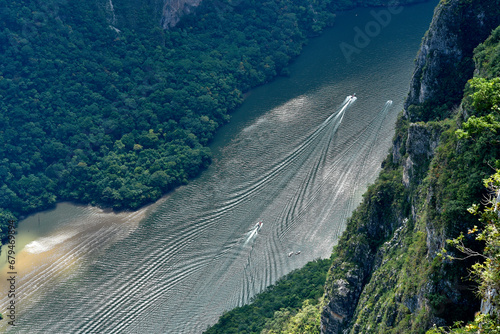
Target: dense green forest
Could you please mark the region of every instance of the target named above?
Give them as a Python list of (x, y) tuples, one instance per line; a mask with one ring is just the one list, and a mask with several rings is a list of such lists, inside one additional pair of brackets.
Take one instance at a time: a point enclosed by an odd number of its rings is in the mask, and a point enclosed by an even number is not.
[[(195, 14), (187, 16), (172, 30), (162, 30), (146, 8), (134, 11), (133, 24), (110, 27), (105, 11), (97, 2), (80, 2), (69, 0), (0, 1), (0, 238), (5, 242), (7, 219), (18, 219), (31, 212), (52, 207), (57, 201), (68, 200), (123, 209), (134, 209), (152, 201), (199, 174), (210, 163), (211, 155), (208, 145), (219, 127), (229, 121), (231, 111), (243, 102), (243, 93), (280, 75), (287, 75), (289, 62), (299, 54), (307, 39), (333, 23), (335, 11), (361, 5), (386, 5), (389, 1), (324, 0), (204, 1)], [(438, 234), (455, 236), (471, 230), (461, 241), (472, 250), (482, 252), (486, 240), (487, 256), (497, 258), (498, 234), (478, 240), (476, 226), (497, 229), (498, 221), (478, 223), (477, 218), (467, 213), (467, 208), (489, 193), (482, 184), (500, 165), (499, 131), (500, 127), (500, 27), (475, 52), (474, 59), (465, 59), (458, 71), (476, 66), (478, 75), (463, 89), (449, 72), (442, 86), (451, 87), (433, 100), (411, 108), (417, 124), (399, 118), (396, 137), (401, 139), (399, 163), (391, 153), (377, 182), (368, 189), (363, 203), (354, 213), (343, 236), (330, 259), (313, 262), (284, 278), (255, 298), (253, 303), (226, 313), (207, 333), (315, 333), (319, 331), (320, 299), (325, 282), (328, 287), (350, 269), (365, 265), (362, 254), (385, 256), (389, 259), (364, 278), (366, 295), (361, 297), (360, 304), (370, 306), (354, 312), (352, 325), (359, 329), (376, 328), (384, 332), (424, 332), (436, 315), (451, 325), (454, 321), (471, 319), (479, 304), (466, 277), (473, 258), (458, 264), (444, 257), (427, 261), (428, 243), (426, 235), (431, 227)], [(401, 161), (411, 155), (406, 144), (408, 129), (414, 125), (440, 136), (440, 145), (432, 159), (424, 160), (414, 171), (414, 181), (406, 190), (401, 183), (403, 168)], [(426, 296), (431, 309), (412, 313), (407, 306), (424, 285), (430, 288)], [(476, 271), (498, 286), (498, 265), (491, 261)], [(463, 284), (468, 290), (462, 292), (463, 303), (453, 303), (454, 293), (443, 281)], [(367, 220), (395, 222), (387, 228), (371, 230)], [(398, 249), (383, 245), (399, 230)], [(456, 332), (476, 331), (484, 319), (476, 318), (469, 329), (459, 328)], [(451, 245), (446, 250), (458, 258), (459, 252)], [(405, 224), (396, 230), (396, 224), (403, 216)], [(419, 216), (420, 221), (411, 218), (415, 207)], [(442, 327), (433, 333), (449, 332), (449, 328)], [(487, 212), (491, 207), (481, 206), (477, 212)], [(498, 176), (488, 183), (498, 186)], [(461, 108), (455, 108), (462, 98)]]
[[(222, 315), (218, 323), (208, 329), (205, 333), (210, 334), (220, 333), (229, 334), (261, 333), (261, 330), (268, 334), (279, 333), (276, 330), (281, 328), (295, 316), (302, 307), (316, 310), (319, 306), (319, 299), (323, 293), (323, 287), (328, 269), (331, 263), (331, 259), (324, 259), (310, 262), (300, 269), (294, 271), (279, 280), (263, 292), (254, 297), (251, 304), (236, 308)], [(296, 326), (308, 324), (309, 317), (297, 322)], [(319, 311), (315, 312), (317, 322), (313, 324), (319, 328)]]
[(212, 1), (205, 1), (196, 16), (188, 17), (175, 29), (164, 32), (143, 10), (136, 13), (136, 30), (121, 26), (119, 31), (109, 28), (104, 12), (93, 2), (61, 1), (30, 1), (16, 2), (1, 0), (0, 16), (0, 111), (0, 204), (2, 219), (1, 229), (5, 232), (6, 219), (53, 206), (56, 201), (67, 200), (110, 206), (116, 209), (128, 208), (133, 209), (159, 198), (162, 194), (195, 176), (210, 163), (210, 151), (207, 146), (218, 127), (229, 120), (228, 113), (242, 102), (242, 92), (268, 81), (286, 69), (289, 60), (299, 54), (308, 34), (322, 29), (334, 17), (326, 9), (326, 2), (307, 9), (292, 1), (245, 2), (229, 13), (211, 12)]
[(162, 30), (150, 9), (122, 1), (116, 12), (128, 13), (128, 20), (117, 28), (110, 26), (106, 11), (97, 1), (47, 0), (12, 1), (0, 0), (0, 153), (0, 227), (4, 242), (7, 221), (34, 211), (52, 207), (57, 201), (68, 200), (123, 209), (135, 209), (158, 198), (173, 188), (195, 176), (210, 163), (211, 153), (207, 146), (218, 127), (229, 120), (229, 112), (242, 103), (242, 93), (279, 75), (287, 75), (287, 64), (299, 54), (307, 38), (317, 34), (333, 21), (335, 10), (364, 4), (383, 5), (390, 1), (314, 0), (223, 1), (205, 0), (194, 15), (187, 15), (173, 30)]

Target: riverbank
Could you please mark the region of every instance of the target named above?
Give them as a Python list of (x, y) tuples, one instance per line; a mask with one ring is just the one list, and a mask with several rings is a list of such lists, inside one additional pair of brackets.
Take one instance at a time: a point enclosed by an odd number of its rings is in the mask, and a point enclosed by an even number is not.
[[(11, 110), (11, 117), (4, 120), (5, 145), (1, 153), (10, 159), (1, 166), (5, 184), (0, 187), (0, 225), (29, 213), (52, 207), (59, 201), (68, 200), (117, 209), (135, 209), (159, 199), (162, 195), (197, 175), (209, 165), (210, 155), (207, 145), (213, 138), (216, 130), (228, 120), (228, 113), (241, 103), (241, 93), (275, 78), (301, 50), (308, 31), (319, 32), (332, 21), (331, 9), (326, 3), (318, 4), (305, 11), (292, 5), (279, 11), (270, 1), (269, 22), (275, 22), (273, 36), (268, 36), (269, 26), (254, 23), (242, 24), (238, 20), (252, 17), (252, 9), (239, 4), (232, 13), (214, 13), (207, 4), (197, 15), (205, 17), (200, 23), (190, 15), (171, 31), (155, 30), (154, 24), (134, 12), (133, 22), (145, 25), (136, 32), (120, 26), (121, 33), (110, 29), (98, 9), (89, 4), (78, 6), (66, 2), (52, 11), (44, 7), (22, 8), (14, 4), (4, 11), (6, 26), (3, 36), (16, 43), (3, 43), (5, 49), (3, 63), (24, 64), (25, 70), (21, 76), (9, 67), (4, 70), (0, 93), (5, 96), (5, 108)], [(53, 49), (45, 46), (54, 44), (71, 45), (55, 55)], [(39, 13), (46, 18), (41, 25), (30, 13)], [(242, 32), (250, 26), (256, 31), (242, 39)], [(16, 14), (24, 19), (14, 23), (9, 16)], [(63, 12), (71, 13), (62, 22), (58, 15)], [(54, 77), (54, 68), (61, 68), (65, 72)], [(71, 40), (67, 40), (68, 31), (76, 31)], [(38, 97), (29, 88), (36, 85)], [(214, 26), (221, 18), (226, 24)], [(210, 30), (213, 39), (205, 38)], [(217, 46), (204, 44), (211, 40)]]
[[(134, 332), (139, 325), (145, 332), (202, 332), (209, 322), (214, 323), (223, 311), (244, 303), (282, 276), (316, 258), (327, 258), (351, 211), (359, 202), (367, 184), (373, 180), (389, 146), (396, 114), (402, 107), (414, 55), (428, 22), (420, 22), (424, 7), (412, 7), (396, 16), (349, 65), (338, 46), (343, 42), (351, 44), (356, 32), (353, 27), (362, 27), (374, 19), (369, 9), (362, 9), (349, 16), (336, 18), (338, 25), (310, 43), (290, 68), (290, 77), (278, 79), (263, 87), (256, 88), (240, 109), (233, 114), (233, 121), (220, 129), (212, 144), (213, 162), (206, 172), (169, 195), (163, 203), (150, 213), (128, 237), (109, 245), (102, 245), (104, 253), (86, 256), (87, 251), (80, 252), (82, 259), (77, 270), (65, 278), (57, 280), (57, 272), (50, 273), (47, 283), (39, 286), (33, 300), (45, 306), (25, 309), (18, 327), (30, 332), (56, 332), (63, 327), (70, 331)], [(356, 91), (358, 98), (347, 110), (342, 119), (335, 116), (346, 97)], [(256, 237), (245, 244), (247, 233), (258, 221), (264, 221), (263, 227)], [(395, 102), (385, 115), (384, 106), (389, 99)], [(289, 252), (301, 250), (300, 255), (288, 257)], [(149, 300), (149, 307), (141, 307), (141, 300)], [(88, 316), (96, 320), (91, 323), (87, 322)], [(120, 314), (128, 314), (125, 321)]]

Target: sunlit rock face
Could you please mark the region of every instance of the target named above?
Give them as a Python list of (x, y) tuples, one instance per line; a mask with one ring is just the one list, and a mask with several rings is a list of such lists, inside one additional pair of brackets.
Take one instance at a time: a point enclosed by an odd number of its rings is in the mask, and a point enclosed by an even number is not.
[[(500, 24), (500, 20), (495, 9), (497, 5), (492, 1), (475, 1), (452, 0), (440, 2), (435, 11), (434, 17), (428, 31), (422, 41), (421, 47), (415, 61), (416, 65), (411, 83), (408, 97), (405, 103), (404, 114), (411, 122), (432, 120), (436, 116), (415, 115), (410, 109), (410, 105), (420, 105), (426, 102), (457, 104), (461, 101), (463, 86), (472, 76), (475, 67), (472, 57), (474, 48), (488, 37), (492, 30)], [(446, 88), (447, 102), (440, 93), (443, 88)], [(456, 80), (450, 81), (445, 78), (451, 77), (450, 72)], [(450, 102), (450, 96), (456, 97)]]
[(184, 15), (191, 13), (201, 4), (202, 0), (99, 0), (98, 3), (106, 18), (111, 27), (119, 30), (124, 27), (135, 28), (140, 24), (139, 13), (146, 11), (152, 20), (156, 21), (164, 29), (168, 29), (174, 27)]
[(190, 13), (200, 4), (202, 0), (164, 0), (163, 8), (162, 9), (161, 26), (166, 29), (173, 27), (177, 24), (182, 16)]

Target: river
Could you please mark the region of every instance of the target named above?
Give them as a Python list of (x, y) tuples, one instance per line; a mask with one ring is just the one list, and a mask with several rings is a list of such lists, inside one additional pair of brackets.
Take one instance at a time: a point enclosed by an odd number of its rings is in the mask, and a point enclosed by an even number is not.
[[(312, 39), (289, 69), (291, 74), (251, 91), (241, 108), (234, 112), (231, 122), (220, 130), (211, 146), (214, 153), (213, 163), (201, 176), (172, 192), (156, 203), (135, 212), (115, 213), (92, 207), (61, 203), (55, 209), (30, 216), (20, 223), (16, 246), (16, 327), (1, 322), (2, 330), (14, 333), (200, 333), (225, 311), (242, 304), (287, 273), (314, 259), (328, 257), (353, 209), (358, 205), (367, 186), (374, 181), (391, 144), (396, 117), (402, 108), (408, 90), (415, 57), (422, 37), (429, 25), (436, 1), (396, 10), (376, 19), (371, 9), (358, 9), (338, 15), (335, 26), (326, 30), (322, 36)], [(7, 291), (8, 268), (5, 264), (5, 247), (2, 251), (3, 268), (0, 273), (0, 291)], [(6, 292), (1, 297), (1, 312), (5, 314), (9, 299)]]

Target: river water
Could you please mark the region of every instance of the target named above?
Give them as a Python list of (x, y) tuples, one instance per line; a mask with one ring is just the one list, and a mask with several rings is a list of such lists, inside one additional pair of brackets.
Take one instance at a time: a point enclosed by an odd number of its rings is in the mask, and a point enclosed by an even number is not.
[[(368, 184), (374, 181), (390, 146), (397, 114), (402, 108), (420, 41), (432, 18), (435, 1), (394, 11), (378, 23), (368, 8), (339, 14), (335, 26), (311, 41), (291, 67), (291, 77), (278, 79), (251, 92), (242, 107), (233, 114), (232, 122), (221, 129), (212, 145), (214, 160), (209, 169), (188, 185), (179, 188), (156, 203), (136, 212), (114, 213), (92, 207), (61, 203), (55, 209), (31, 216), (20, 223), (16, 246), (16, 327), (1, 321), (2, 330), (14, 333), (200, 333), (226, 310), (242, 304), (287, 273), (314, 259), (328, 257), (353, 209), (358, 205)], [(4, 249), (2, 253), (3, 268), (0, 273), (1, 313), (12, 299), (7, 296), (7, 269)], [(367, 32), (366, 38), (356, 37), (358, 28)]]

